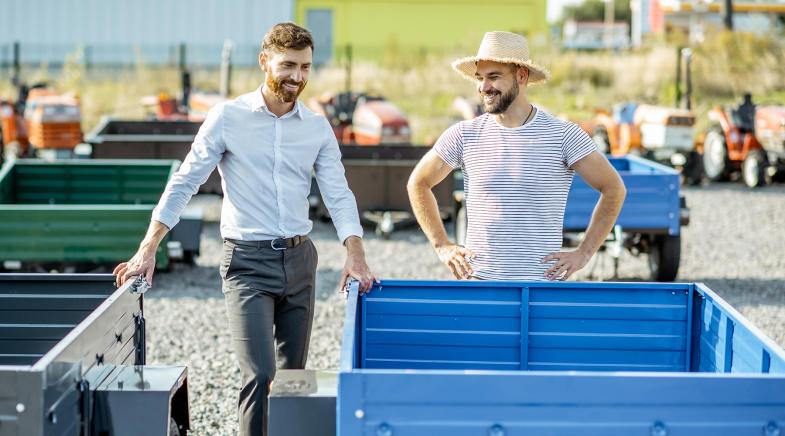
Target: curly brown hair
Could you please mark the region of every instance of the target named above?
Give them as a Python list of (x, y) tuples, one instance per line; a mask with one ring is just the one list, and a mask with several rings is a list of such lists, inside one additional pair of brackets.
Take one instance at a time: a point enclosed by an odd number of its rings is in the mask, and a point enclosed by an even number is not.
[(312, 34), (306, 29), (292, 22), (285, 22), (274, 25), (265, 35), (262, 42), (262, 51), (266, 52), (272, 49), (278, 52), (282, 52), (288, 49), (302, 50), (309, 47), (313, 50), (314, 47)]

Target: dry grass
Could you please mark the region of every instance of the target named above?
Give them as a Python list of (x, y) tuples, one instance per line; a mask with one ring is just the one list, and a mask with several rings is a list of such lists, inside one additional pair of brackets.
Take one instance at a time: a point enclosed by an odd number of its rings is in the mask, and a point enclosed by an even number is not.
[[(565, 114), (574, 119), (588, 118), (595, 108), (609, 107), (618, 102), (635, 101), (673, 106), (675, 97), (674, 82), (677, 52), (675, 47), (660, 45), (639, 51), (620, 53), (561, 52), (549, 46), (536, 46), (531, 49), (538, 62), (550, 68), (554, 79), (549, 84), (529, 88), (530, 99), (555, 113)], [(420, 53), (410, 56), (398, 50), (385, 54), (378, 63), (355, 61), (352, 72), (352, 89), (385, 96), (397, 104), (410, 116), (415, 142), (429, 142), (456, 119), (449, 109), (453, 99), (459, 95), (475, 98), (474, 84), (460, 77), (450, 69), (448, 61), (462, 53), (431, 55)], [(760, 37), (739, 33), (720, 33), (709, 38), (703, 45), (694, 47), (694, 99), (696, 111), (702, 115), (713, 105), (738, 99), (744, 91), (752, 92), (759, 100), (768, 102), (785, 101), (785, 66), (781, 61), (785, 56), (784, 44), (775, 37)], [(82, 99), (85, 130), (91, 129), (103, 114), (137, 118), (145, 115), (139, 99), (143, 96), (179, 90), (179, 76), (174, 68), (149, 67), (138, 59), (133, 67), (110, 71), (84, 71), (79, 52), (75, 54), (55, 76), (48, 74), (46, 66), (23, 73), (28, 82), (47, 80), (63, 90), (77, 92)], [(308, 98), (330, 90), (343, 90), (346, 86), (345, 70), (341, 65), (325, 66), (314, 72), (302, 98)], [(256, 69), (235, 69), (233, 76), (232, 88), (235, 94), (254, 89), (264, 78)], [(216, 70), (198, 70), (193, 71), (193, 84), (202, 89), (217, 88), (219, 74)], [(0, 82), (0, 96), (11, 97), (15, 94), (4, 77)]]

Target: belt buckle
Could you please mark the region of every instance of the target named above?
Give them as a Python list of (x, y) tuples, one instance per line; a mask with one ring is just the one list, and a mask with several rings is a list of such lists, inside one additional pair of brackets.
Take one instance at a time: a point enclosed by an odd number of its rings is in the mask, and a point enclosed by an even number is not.
[(272, 249), (279, 251), (285, 250), (287, 247), (285, 246), (281, 247), (277, 247), (276, 245), (276, 241), (281, 241), (285, 243), (285, 239), (280, 238), (278, 239), (271, 240), (270, 245)]

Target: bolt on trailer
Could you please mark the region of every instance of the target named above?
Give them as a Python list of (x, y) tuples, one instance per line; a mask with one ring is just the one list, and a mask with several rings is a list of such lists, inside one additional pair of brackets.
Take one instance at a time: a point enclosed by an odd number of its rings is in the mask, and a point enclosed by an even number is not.
[(142, 295), (148, 287), (140, 278), (116, 289), (114, 276), (109, 274), (0, 274), (0, 420), (0, 436), (89, 435), (111, 434), (117, 436), (147, 435), (154, 436), (183, 436), (189, 429), (187, 369), (181, 366), (147, 366), (145, 355), (146, 334)]

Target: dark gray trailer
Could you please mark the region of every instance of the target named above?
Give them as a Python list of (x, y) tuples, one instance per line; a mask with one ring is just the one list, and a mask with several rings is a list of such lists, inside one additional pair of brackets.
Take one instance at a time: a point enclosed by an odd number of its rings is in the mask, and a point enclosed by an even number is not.
[[(175, 159), (183, 161), (190, 150), (195, 137), (202, 123), (188, 120), (126, 120), (103, 117), (95, 129), (86, 135), (85, 141), (91, 145), (92, 149), (91, 157), (95, 159)], [(205, 183), (201, 186), (199, 192), (204, 193), (222, 194), (221, 181), (220, 176), (216, 168)]]
[[(359, 212), (362, 219), (375, 225), (377, 234), (388, 238), (396, 227), (415, 223), (406, 188), (409, 176), (419, 161), (431, 148), (426, 146), (408, 145), (390, 145), (368, 146), (344, 145), (340, 146), (347, 182), (356, 198)], [(448, 177), (433, 189), (443, 219), (450, 219), (455, 215), (456, 207), (453, 199), (454, 183), (452, 178)], [(320, 217), (328, 217), (328, 211), (321, 203), (317, 208), (316, 215)]]
[(181, 366), (145, 366), (145, 324), (142, 295), (147, 286), (140, 280), (115, 288), (113, 274), (0, 274), (0, 436), (143, 435), (178, 436), (187, 434), (189, 424), (187, 369)]

